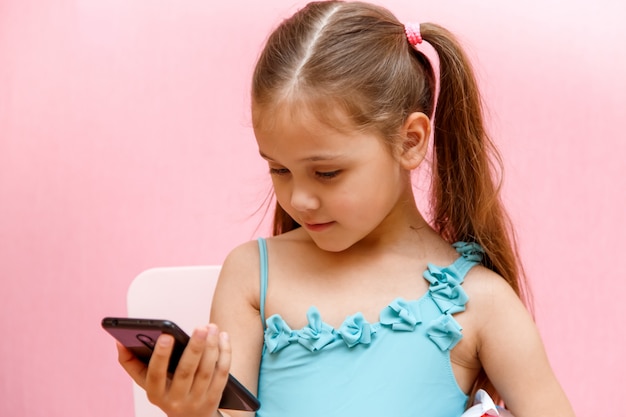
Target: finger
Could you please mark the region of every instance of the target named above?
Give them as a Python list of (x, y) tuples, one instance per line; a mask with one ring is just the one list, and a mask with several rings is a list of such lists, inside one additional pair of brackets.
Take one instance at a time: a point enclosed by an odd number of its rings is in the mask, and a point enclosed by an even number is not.
[(206, 342), (203, 354), (196, 372), (194, 380), (191, 389), (191, 393), (197, 396), (203, 395), (206, 393), (213, 378), (214, 373), (219, 355), (219, 341), (218, 328), (213, 324), (209, 324), (207, 327), (208, 333), (206, 338)]
[(232, 353), (229, 337), (226, 332), (221, 332), (219, 335), (219, 357), (215, 366), (214, 374), (211, 383), (209, 400), (218, 404), (220, 400), (227, 383), (228, 379), (231, 362)]
[(135, 357), (133, 353), (120, 343), (116, 341), (116, 345), (118, 352), (118, 361), (124, 369), (139, 386), (144, 387), (147, 370), (147, 366), (141, 361)]
[(168, 377), (167, 373), (170, 357), (173, 349), (174, 341), (173, 336), (166, 334), (161, 334), (158, 338), (151, 356), (146, 375), (144, 387), (151, 402), (158, 403), (159, 398), (163, 397), (167, 386), (167, 381)]
[(209, 331), (209, 327), (204, 327), (196, 328), (192, 334), (188, 344), (183, 353), (174, 374), (170, 387), (170, 395), (174, 398), (181, 398), (187, 395), (190, 391), (193, 384), (195, 375), (198, 370), (199, 365), (205, 352), (205, 348), (207, 343), (207, 338)]

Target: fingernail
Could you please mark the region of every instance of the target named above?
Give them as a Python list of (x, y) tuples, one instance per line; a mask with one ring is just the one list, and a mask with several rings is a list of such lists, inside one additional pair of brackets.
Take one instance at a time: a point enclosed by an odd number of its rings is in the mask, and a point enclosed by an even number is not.
[(217, 326), (213, 325), (214, 324), (209, 324), (208, 327), (208, 331), (209, 335), (214, 336), (218, 334), (218, 331)]
[(202, 339), (202, 340), (206, 339), (208, 333), (208, 329), (206, 327), (202, 327), (194, 330), (193, 337), (198, 339)]
[(224, 332), (221, 332), (219, 336), (220, 336), (220, 339), (224, 342), (228, 342), (229, 338), (229, 337), (228, 333)]
[(172, 344), (172, 337), (168, 335), (161, 335), (158, 339), (159, 346), (168, 347)]

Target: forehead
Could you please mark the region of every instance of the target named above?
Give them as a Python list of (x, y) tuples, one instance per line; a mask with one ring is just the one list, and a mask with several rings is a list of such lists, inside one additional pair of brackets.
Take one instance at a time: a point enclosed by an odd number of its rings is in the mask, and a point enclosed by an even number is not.
[(303, 152), (310, 152), (317, 149), (335, 148), (343, 142), (340, 132), (329, 125), (320, 121), (312, 112), (305, 108), (288, 106), (284, 106), (270, 110), (253, 111), (253, 122), (256, 139), (261, 153), (268, 156), (279, 155), (284, 151), (291, 155)]
[(376, 134), (359, 130), (346, 115), (338, 111), (332, 114), (326, 114), (322, 121), (318, 112), (313, 111), (310, 106), (292, 103), (288, 105), (272, 106), (271, 109), (253, 105), (252, 110), (254, 130), (260, 153), (268, 159), (286, 161), (290, 159), (315, 160), (321, 160), (345, 157), (349, 155), (357, 156), (363, 149), (382, 146), (382, 141)]
[(261, 132), (272, 131), (290, 125), (315, 126), (316, 130), (333, 130), (344, 133), (350, 133), (356, 131), (357, 127), (345, 111), (343, 111), (340, 105), (330, 98), (323, 100), (308, 99), (302, 98), (284, 97), (272, 103), (261, 105), (253, 101), (252, 106), (252, 120), (255, 132)]

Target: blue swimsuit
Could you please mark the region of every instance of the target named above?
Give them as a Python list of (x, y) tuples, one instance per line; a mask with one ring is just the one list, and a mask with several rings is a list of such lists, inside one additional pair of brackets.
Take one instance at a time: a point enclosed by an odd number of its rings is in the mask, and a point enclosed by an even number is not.
[[(455, 243), (455, 247), (460, 256), (452, 265), (441, 267), (429, 264), (423, 276), (431, 284), (426, 294), (415, 300), (396, 299), (381, 311), (378, 322), (368, 323), (360, 312), (348, 317), (339, 328), (334, 328), (324, 322), (315, 306), (310, 307), (307, 314), (308, 325), (301, 329), (293, 329), (276, 313), (264, 321), (264, 342), (259, 377), (259, 399), (262, 407), (257, 413), (257, 417), (284, 417), (377, 416), (456, 417), (463, 413), (468, 397), (457, 384), (450, 361), (450, 350), (462, 339), (461, 328), (452, 315), (465, 310), (468, 297), (461, 285), (468, 271), (480, 262), (483, 250), (475, 243)], [(266, 243), (264, 239), (258, 239), (261, 258), (261, 287), (260, 310), (263, 319), (268, 276)]]

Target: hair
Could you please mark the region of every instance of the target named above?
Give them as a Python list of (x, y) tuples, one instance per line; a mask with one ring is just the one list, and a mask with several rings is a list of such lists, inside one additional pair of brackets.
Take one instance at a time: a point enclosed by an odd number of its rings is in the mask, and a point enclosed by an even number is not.
[[(332, 124), (335, 112), (328, 110), (339, 108), (357, 128), (374, 130), (392, 144), (407, 116), (414, 112), (423, 112), (434, 120), (432, 181), (430, 201), (431, 225), (447, 242), (463, 241), (476, 242), (485, 250), (483, 264), (503, 277), (523, 301), (531, 308), (522, 266), (519, 259), (514, 231), (500, 198), (502, 161), (485, 128), (482, 101), (470, 61), (453, 34), (437, 24), (423, 22), (420, 26), (422, 38), (433, 47), (439, 58), (439, 92), (436, 96), (436, 75), (427, 56), (408, 43), (402, 22), (384, 8), (363, 2), (321, 1), (311, 3), (286, 20), (270, 35), (255, 68), (252, 85), (252, 102), (267, 114), (286, 104), (304, 105), (321, 120)], [(300, 226), (276, 203), (273, 234), (278, 235)], [(500, 398), (483, 371), (477, 379), (473, 392), (481, 388)]]

